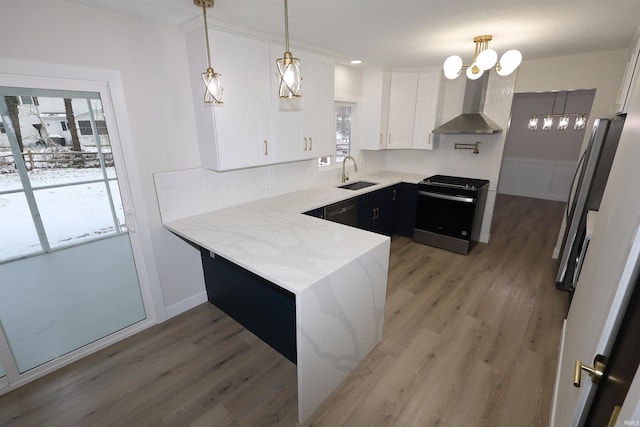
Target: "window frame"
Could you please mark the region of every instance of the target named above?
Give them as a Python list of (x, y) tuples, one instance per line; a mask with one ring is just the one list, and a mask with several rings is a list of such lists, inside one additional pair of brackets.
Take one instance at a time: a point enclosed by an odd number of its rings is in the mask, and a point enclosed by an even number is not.
[[(341, 167), (342, 163), (337, 161), (337, 132), (338, 108), (347, 106), (351, 108), (350, 121), (350, 133), (349, 146), (347, 155), (356, 157), (356, 148), (354, 144), (354, 134), (358, 134), (354, 131), (358, 123), (357, 114), (358, 102), (353, 100), (335, 100), (333, 104), (334, 117), (333, 124), (333, 130), (332, 135), (335, 135), (336, 139), (335, 143), (332, 145), (333, 151), (330, 156), (322, 156), (317, 158), (318, 164), (318, 169), (323, 170), (337, 168)], [(324, 159), (329, 158), (329, 164), (323, 164)]]

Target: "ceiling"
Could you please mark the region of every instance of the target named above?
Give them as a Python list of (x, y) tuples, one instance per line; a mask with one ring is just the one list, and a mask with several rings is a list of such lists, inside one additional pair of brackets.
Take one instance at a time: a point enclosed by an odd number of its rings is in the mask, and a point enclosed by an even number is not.
[[(426, 68), (440, 65), (447, 56), (458, 53), (467, 64), (472, 59), (474, 48), (473, 37), (482, 34), (494, 35), (490, 46), (500, 53), (513, 48), (520, 49), (525, 60), (622, 48), (628, 48), (640, 21), (640, 0), (537, 0), (487, 0), (483, 1), (459, 0), (438, 1), (434, 0), (326, 0), (320, 1), (288, 0), (290, 39), (294, 41), (330, 50), (336, 52), (338, 64), (356, 58), (364, 61), (362, 66), (385, 66), (397, 68)], [(214, 8), (207, 11), (209, 18), (281, 37), (284, 32), (284, 2), (280, 0), (216, 0)], [(201, 9), (193, 5), (193, 0), (71, 0), (77, 3), (162, 22), (177, 26), (201, 15)]]

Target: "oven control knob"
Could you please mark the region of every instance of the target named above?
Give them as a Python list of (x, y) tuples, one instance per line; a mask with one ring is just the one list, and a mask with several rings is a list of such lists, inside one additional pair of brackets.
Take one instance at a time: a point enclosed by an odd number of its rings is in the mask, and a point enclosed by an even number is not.
[(467, 236), (467, 231), (461, 231), (462, 236)]

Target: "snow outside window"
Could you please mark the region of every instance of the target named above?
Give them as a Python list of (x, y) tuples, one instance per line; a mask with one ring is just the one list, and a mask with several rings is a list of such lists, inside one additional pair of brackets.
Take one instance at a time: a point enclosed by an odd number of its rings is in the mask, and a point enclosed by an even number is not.
[[(20, 142), (14, 133), (0, 135), (0, 263), (125, 233), (124, 217), (107, 129), (99, 99), (54, 98), (38, 97), (38, 105), (18, 102), (17, 97), (3, 96), (4, 103), (0, 101), (0, 114), (5, 123), (12, 117), (19, 117)], [(67, 113), (80, 117), (89, 117), (89, 120), (77, 120), (78, 124), (86, 121), (89, 130), (96, 129), (98, 135), (85, 135), (79, 126), (77, 135), (72, 135), (65, 121), (61, 121), (59, 117), (68, 118)], [(10, 108), (16, 108), (15, 114), (9, 114)]]
[(342, 102), (335, 102), (335, 132), (336, 136), (335, 155), (331, 156), (319, 157), (319, 166), (328, 166), (332, 164), (332, 162), (336, 164), (342, 162), (346, 156), (350, 155), (351, 147), (352, 112), (355, 104)]

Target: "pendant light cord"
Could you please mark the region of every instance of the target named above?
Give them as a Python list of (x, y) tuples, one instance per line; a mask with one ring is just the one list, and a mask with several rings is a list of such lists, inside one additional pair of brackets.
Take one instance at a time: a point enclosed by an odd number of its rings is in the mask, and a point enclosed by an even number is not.
[(286, 52), (289, 52), (289, 41), (288, 20), (288, 4), (287, 0), (284, 0), (285, 23), (285, 40), (286, 46), (285, 48)]
[(205, 37), (208, 63), (208, 69), (211, 69), (211, 58), (209, 42), (208, 28), (207, 24), (206, 9), (206, 1), (202, 0), (203, 16), (205, 33)]

